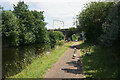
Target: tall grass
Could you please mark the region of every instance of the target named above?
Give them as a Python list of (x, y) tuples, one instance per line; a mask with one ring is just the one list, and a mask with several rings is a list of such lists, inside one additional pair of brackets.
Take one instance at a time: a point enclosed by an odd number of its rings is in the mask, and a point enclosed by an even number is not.
[(118, 53), (115, 53), (113, 49), (115, 48), (107, 48), (96, 45), (92, 45), (87, 43), (81, 43), (80, 45), (80, 49), (82, 49), (86, 50), (90, 48), (92, 53), (90, 56), (88, 54), (86, 57), (85, 53), (81, 52), (82, 54), (82, 60), (83, 64), (84, 72), (85, 73), (87, 78), (91, 78), (103, 80), (102, 79), (106, 80), (104, 79), (109, 78), (111, 80), (111, 78), (116, 80), (115, 78), (119, 77), (118, 76), (118, 70), (120, 66), (118, 66), (118, 62), (115, 55)]

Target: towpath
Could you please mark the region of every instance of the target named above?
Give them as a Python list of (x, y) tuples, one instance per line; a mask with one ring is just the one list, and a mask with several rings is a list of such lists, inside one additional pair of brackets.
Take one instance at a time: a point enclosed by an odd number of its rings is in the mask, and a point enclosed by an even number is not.
[[(56, 63), (57, 64), (53, 64), (55, 65), (49, 70), (48, 71), (45, 75), (44, 78), (84, 78), (85, 74), (84, 76), (82, 66), (80, 55), (81, 55), (79, 49), (78, 50), (79, 46), (79, 42), (74, 42), (74, 44), (62, 55)], [(76, 55), (76, 56), (73, 60), (73, 56), (75, 49), (74, 51), (75, 46), (77, 48)]]

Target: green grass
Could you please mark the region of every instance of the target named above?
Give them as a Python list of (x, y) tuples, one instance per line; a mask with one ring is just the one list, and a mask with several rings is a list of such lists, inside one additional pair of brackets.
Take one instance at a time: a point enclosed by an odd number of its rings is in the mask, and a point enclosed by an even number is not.
[(53, 64), (55, 64), (63, 53), (67, 50), (69, 46), (73, 44), (73, 42), (68, 42), (70, 43), (66, 43), (62, 46), (57, 46), (55, 49), (51, 50), (49, 55), (46, 55), (41, 58), (37, 58), (34, 60), (33, 61), (31, 65), (30, 63), (30, 65), (25, 68), (27, 69), (25, 69), (19, 73), (15, 75), (10, 77), (11, 78), (43, 78), (45, 74), (48, 70), (48, 69), (52, 68)]
[(91, 56), (87, 55), (86, 57), (85, 54), (86, 53), (81, 52), (82, 54), (82, 60), (84, 72), (87, 78), (94, 78), (98, 79), (98, 78), (102, 79), (100, 78), (104, 79), (107, 78), (111, 79), (109, 78), (114, 78), (118, 77), (118, 70), (120, 66), (118, 66), (118, 62), (116, 56), (116, 55), (118, 52), (115, 53), (115, 48), (109, 48), (101, 47), (97, 45), (91, 45), (87, 43), (82, 43), (81, 41), (80, 45), (80, 49), (88, 50), (86, 49), (90, 48), (92, 53)]

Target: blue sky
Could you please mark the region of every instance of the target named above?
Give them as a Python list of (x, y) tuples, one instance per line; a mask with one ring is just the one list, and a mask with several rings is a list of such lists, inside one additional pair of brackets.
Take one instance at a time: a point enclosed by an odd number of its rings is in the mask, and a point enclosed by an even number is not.
[[(74, 27), (73, 22), (74, 22), (74, 18), (75, 18), (77, 14), (79, 14), (84, 7), (86, 3), (90, 2), (90, 0), (24, 0), (24, 1), (28, 6), (29, 4), (29, 9), (31, 10), (44, 11), (45, 20), (48, 24), (45, 26), (49, 29), (57, 28), (63, 28), (62, 25), (63, 27), (63, 24), (61, 22), (57, 21), (55, 21), (54, 26), (53, 28), (53, 20), (55, 19), (59, 20), (64, 21), (64, 29), (65, 28)], [(4, 10), (13, 10), (13, 4), (18, 4), (16, 3), (20, 0), (0, 0), (0, 6), (1, 4), (3, 8), (4, 6)]]

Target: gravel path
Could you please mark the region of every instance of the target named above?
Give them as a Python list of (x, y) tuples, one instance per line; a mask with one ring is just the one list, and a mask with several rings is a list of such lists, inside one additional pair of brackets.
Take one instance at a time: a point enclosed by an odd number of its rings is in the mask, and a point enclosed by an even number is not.
[(80, 56), (80, 52), (77, 48), (76, 55), (76, 56), (73, 60), (73, 56), (75, 49), (74, 51), (74, 47), (78, 48), (79, 42), (75, 42), (66, 52), (62, 55), (56, 63), (57, 64), (53, 64), (55, 65), (49, 70), (48, 71), (44, 77), (45, 78), (84, 78), (84, 74), (83, 73), (81, 61)]

